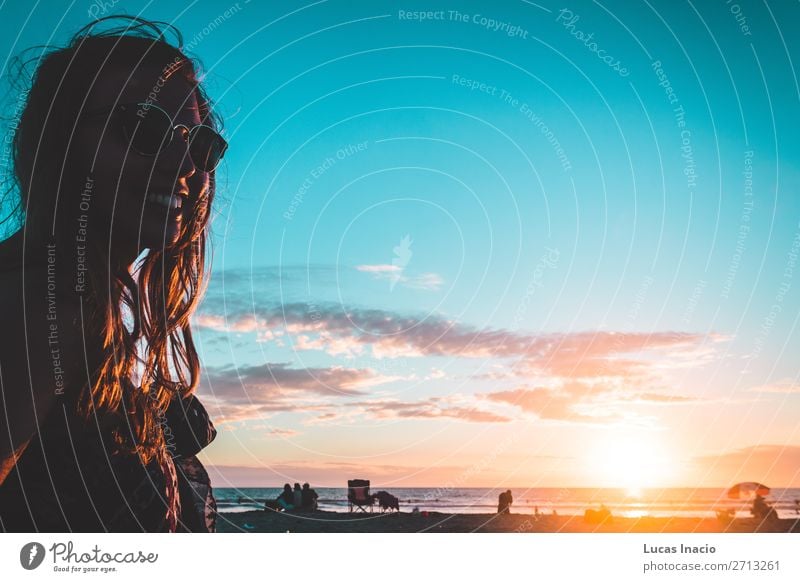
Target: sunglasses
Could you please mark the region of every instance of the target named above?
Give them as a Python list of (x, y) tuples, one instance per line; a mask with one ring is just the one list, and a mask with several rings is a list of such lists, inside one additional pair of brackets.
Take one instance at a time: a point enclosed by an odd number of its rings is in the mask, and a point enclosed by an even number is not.
[(120, 104), (113, 108), (88, 113), (87, 116), (95, 116), (112, 111), (116, 113), (126, 140), (133, 151), (144, 156), (155, 156), (172, 143), (176, 132), (180, 131), (180, 137), (188, 144), (189, 154), (193, 162), (201, 171), (210, 172), (214, 171), (226, 152), (228, 145), (224, 138), (210, 126), (203, 124), (195, 125), (190, 127), (182, 124), (173, 124), (173, 120), (165, 110), (151, 103), (139, 103), (135, 104)]

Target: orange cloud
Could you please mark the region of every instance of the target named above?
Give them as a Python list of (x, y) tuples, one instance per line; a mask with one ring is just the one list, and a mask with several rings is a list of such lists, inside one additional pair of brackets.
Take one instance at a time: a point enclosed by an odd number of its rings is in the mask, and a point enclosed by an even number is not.
[(314, 487), (341, 487), (346, 486), (347, 479), (363, 476), (370, 478), (373, 489), (377, 490), (383, 487), (395, 487), (428, 485), (444, 483), (454, 475), (469, 470), (469, 466), (440, 465), (428, 467), (382, 464), (373, 462), (367, 463), (333, 462), (297, 462), (272, 464), (262, 467), (211, 465), (206, 466), (212, 481), (216, 487), (262, 487), (271, 484), (278, 488), (285, 482), (309, 482)]
[(395, 381), (400, 377), (382, 375), (369, 368), (357, 369), (340, 367), (294, 369), (283, 363), (264, 364), (264, 365), (217, 368), (207, 368), (198, 391), (217, 422), (231, 422), (265, 417), (277, 412), (326, 410), (326, 400), (367, 395), (366, 388)]
[(702, 484), (729, 486), (742, 481), (757, 481), (772, 487), (800, 487), (800, 446), (789, 446), (769, 444), (746, 447), (722, 453), (702, 456), (694, 458), (696, 479)]
[(511, 418), (472, 406), (468, 406), (449, 404), (446, 399), (433, 397), (425, 400), (414, 402), (407, 402), (384, 400), (368, 402), (349, 403), (349, 406), (361, 408), (364, 414), (377, 419), (389, 418), (424, 419), (451, 418), (468, 422), (491, 423), (509, 422)]
[[(644, 376), (656, 365), (664, 365), (664, 361), (692, 364), (699, 356), (706, 358), (713, 352), (713, 344), (720, 340), (719, 336), (677, 332), (623, 333), (604, 331), (569, 333), (528, 334), (502, 329), (480, 329), (438, 317), (413, 318), (378, 309), (346, 309), (339, 306), (322, 306), (291, 303), (271, 308), (259, 308), (256, 319), (262, 333), (267, 330), (290, 334), (295, 349), (325, 351), (328, 355), (363, 355), (368, 347), (376, 358), (418, 357), (487, 358), (512, 359), (510, 374), (517, 376), (545, 375), (563, 378), (634, 378)], [(230, 313), (227, 318), (231, 331), (253, 327), (253, 313)], [(218, 316), (203, 315), (197, 318), (198, 325), (220, 330)], [(711, 337), (711, 347), (704, 341)], [(658, 355), (661, 363), (652, 361)]]
[(792, 378), (785, 378), (774, 383), (751, 388), (749, 391), (764, 393), (787, 394), (800, 394), (800, 386)]
[[(692, 397), (651, 392), (631, 392), (619, 386), (600, 383), (572, 382), (564, 382), (560, 387), (519, 387), (515, 389), (488, 393), (481, 396), (491, 401), (512, 405), (527, 413), (533, 414), (542, 419), (592, 423), (617, 421), (626, 418), (635, 418), (634, 414), (621, 415), (618, 404), (634, 402), (658, 404), (662, 405), (692, 402), (698, 400)], [(586, 410), (591, 410), (594, 414), (586, 414)]]

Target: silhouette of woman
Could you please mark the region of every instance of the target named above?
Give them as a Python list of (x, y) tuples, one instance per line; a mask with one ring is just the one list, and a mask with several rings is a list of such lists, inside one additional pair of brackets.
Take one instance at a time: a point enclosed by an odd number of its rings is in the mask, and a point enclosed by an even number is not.
[[(204, 289), (207, 227), (215, 190), (215, 169), (227, 146), (218, 131), (221, 124), (197, 79), (196, 65), (181, 51), (181, 34), (170, 26), (132, 17), (115, 16), (98, 20), (81, 29), (64, 48), (51, 49), (37, 60), (29, 92), (22, 94), (21, 115), (13, 126), (12, 183), (3, 202), (16, 195), (17, 205), (8, 220), (16, 219), (20, 228), (0, 244), (0, 474), (0, 531), (175, 531), (183, 529), (213, 529), (213, 521), (187, 519), (186, 511), (206, 511), (214, 496), (191, 500), (183, 496), (187, 479), (208, 484), (208, 476), (193, 456), (216, 435), (201, 404), (192, 396), (199, 379), (199, 361), (189, 320)], [(100, 32), (98, 23), (118, 19), (123, 24)], [(166, 40), (172, 30), (177, 46)]]

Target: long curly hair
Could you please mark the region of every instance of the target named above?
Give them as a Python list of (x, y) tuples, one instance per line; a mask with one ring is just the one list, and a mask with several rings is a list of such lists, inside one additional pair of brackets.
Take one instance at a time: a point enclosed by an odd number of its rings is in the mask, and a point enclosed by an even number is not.
[[(111, 256), (109, 241), (95, 241), (87, 247), (88, 284), (84, 303), (89, 307), (85, 338), (96, 341), (88, 382), (75, 393), (75, 409), (87, 420), (95, 413), (103, 426), (109, 426), (118, 449), (140, 456), (147, 463), (164, 449), (162, 421), (170, 400), (193, 392), (199, 381), (199, 360), (189, 321), (205, 288), (208, 225), (217, 182), (213, 171), (203, 192), (190, 192), (176, 244), (150, 251), (134, 271)], [(110, 16), (91, 23), (76, 33), (65, 47), (47, 48), (37, 61), (25, 102), (13, 135), (13, 176), (18, 198), (13, 214), (27, 227), (53, 225), (52, 235), (63, 249), (75, 244), (75, 197), (82, 184), (70, 162), (76, 123), (86, 104), (88, 90), (104, 71), (132, 71), (144, 66), (172, 67), (193, 85), (203, 123), (221, 130), (221, 123), (198, 80), (199, 63), (184, 54), (182, 34), (169, 24), (125, 16)], [(100, 31), (98, 25), (112, 19), (124, 20), (122, 25)], [(167, 32), (174, 33), (175, 45), (167, 41)], [(23, 71), (33, 61), (17, 62)]]

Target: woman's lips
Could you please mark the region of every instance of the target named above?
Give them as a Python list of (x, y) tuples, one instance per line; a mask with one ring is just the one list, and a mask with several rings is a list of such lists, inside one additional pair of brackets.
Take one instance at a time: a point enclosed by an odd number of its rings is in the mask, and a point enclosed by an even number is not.
[(170, 221), (180, 221), (182, 218), (182, 202), (180, 198), (176, 196), (171, 196), (156, 194), (149, 194), (146, 199), (146, 203), (148, 210), (161, 216), (167, 216)]
[(182, 205), (182, 201), (180, 197), (176, 195), (168, 195), (157, 193), (148, 193), (146, 198), (148, 202), (170, 208), (180, 208)]

